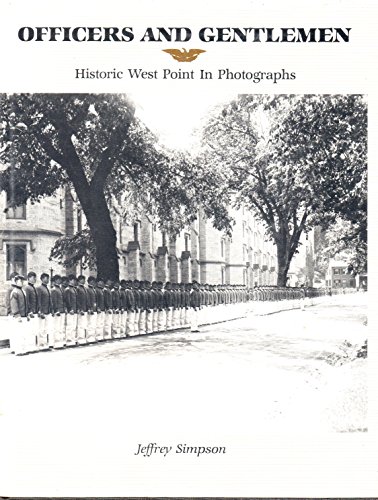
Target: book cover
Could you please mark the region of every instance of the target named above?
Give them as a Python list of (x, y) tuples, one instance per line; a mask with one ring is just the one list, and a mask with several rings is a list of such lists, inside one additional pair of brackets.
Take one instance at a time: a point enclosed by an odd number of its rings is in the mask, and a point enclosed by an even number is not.
[[(377, 78), (376, 5), (345, 0), (316, 2), (247, 0), (179, 3), (171, 1), (56, 2), (11, 0), (3, 3), (0, 36), (2, 55), (0, 86), (1, 291), (0, 494), (5, 497), (126, 497), (360, 498), (377, 496), (377, 447), (376, 237), (374, 225), (376, 190)], [(32, 306), (29, 272), (35, 272), (36, 306)], [(369, 244), (367, 248), (367, 195), (369, 191)]]

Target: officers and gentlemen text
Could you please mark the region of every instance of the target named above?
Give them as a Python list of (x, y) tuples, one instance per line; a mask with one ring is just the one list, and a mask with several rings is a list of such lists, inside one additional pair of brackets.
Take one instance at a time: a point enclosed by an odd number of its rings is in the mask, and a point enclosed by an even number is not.
[[(87, 27), (83, 26), (69, 27), (24, 26), (18, 29), (18, 37), (20, 41), (27, 42), (129, 42), (136, 40), (142, 42), (184, 42), (193, 41), (192, 30), (187, 27), (147, 27), (143, 34), (135, 35), (133, 27)], [(298, 27), (210, 27), (202, 27), (197, 34), (197, 40), (205, 43), (220, 42), (285, 43), (330, 43), (349, 42), (351, 28), (331, 27), (312, 27), (308, 28)]]

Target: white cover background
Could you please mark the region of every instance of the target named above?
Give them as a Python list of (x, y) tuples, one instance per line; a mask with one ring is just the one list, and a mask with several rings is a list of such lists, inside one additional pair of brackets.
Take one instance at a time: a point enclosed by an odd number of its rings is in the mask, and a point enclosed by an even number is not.
[[(369, 301), (370, 424), (368, 433), (315, 435), (308, 433), (271, 435), (266, 428), (261, 434), (238, 427), (238, 418), (224, 401), (225, 410), (213, 426), (202, 424), (200, 416), (195, 421), (175, 420), (174, 415), (166, 414), (164, 404), (178, 396), (179, 404), (196, 405), (195, 391), (190, 392), (186, 401), (173, 374), (169, 389), (158, 398), (148, 380), (159, 366), (151, 365), (151, 374), (141, 374), (141, 392), (132, 388), (133, 381), (125, 381), (129, 388), (124, 404), (150, 413), (150, 420), (142, 419), (139, 426), (128, 427), (126, 422), (119, 422), (115, 414), (112, 422), (92, 423), (84, 431), (81, 425), (73, 429), (48, 430), (44, 421), (35, 422), (35, 433), (27, 439), (20, 439), (23, 422), (33, 418), (29, 405), (19, 423), (0, 416), (0, 495), (173, 496), (378, 496), (377, 395), (377, 247), (376, 213), (377, 187), (377, 54), (376, 34), (377, 12), (373, 2), (363, 1), (227, 1), (122, 1), (90, 2), (67, 0), (63, 2), (2, 0), (1, 5), (0, 30), (0, 92), (131, 92), (141, 107), (140, 113), (173, 144), (178, 144), (205, 109), (205, 105), (242, 93), (361, 93), (369, 95)], [(351, 27), (351, 43), (203, 43), (197, 40), (198, 29), (205, 26), (256, 27)], [(232, 71), (294, 71), (297, 79), (278, 83), (225, 80), (75, 80), (75, 67), (104, 70), (138, 68), (148, 71), (165, 68), (190, 70), (228, 68)], [(20, 42), (16, 35), (21, 26), (133, 26), (136, 37), (130, 43)], [(162, 444), (209, 442), (227, 447), (227, 454), (202, 457), (182, 456), (142, 459), (133, 455), (138, 444), (151, 442)], [(184, 44), (139, 42), (146, 28), (155, 26), (167, 27), (186, 26), (192, 30), (192, 40)], [(207, 51), (193, 63), (181, 65), (160, 50), (172, 47), (202, 48)], [(78, 376), (90, 376), (95, 383), (101, 384), (101, 374), (86, 367)], [(201, 383), (201, 369), (193, 374), (193, 384)], [(81, 402), (72, 400), (72, 413)], [(180, 128), (176, 120), (187, 120), (187, 124)], [(20, 362), (20, 377), (27, 377)]]

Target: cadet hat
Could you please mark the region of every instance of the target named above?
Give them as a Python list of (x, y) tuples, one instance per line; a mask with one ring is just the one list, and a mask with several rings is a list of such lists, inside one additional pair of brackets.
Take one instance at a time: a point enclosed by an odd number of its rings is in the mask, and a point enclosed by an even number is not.
[(18, 280), (19, 279), (25, 280), (25, 277), (24, 276), (20, 274), (16, 274), (14, 277), (14, 280)]

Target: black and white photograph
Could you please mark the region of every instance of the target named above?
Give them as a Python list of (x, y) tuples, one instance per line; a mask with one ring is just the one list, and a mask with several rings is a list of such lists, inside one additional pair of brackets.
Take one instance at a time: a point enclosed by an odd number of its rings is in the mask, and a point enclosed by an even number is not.
[[(145, 374), (153, 363), (164, 363), (164, 368), (153, 371), (154, 384), (163, 383), (172, 371), (188, 387), (171, 400), (172, 410), (178, 417), (188, 395), (200, 402), (208, 425), (227, 399), (230, 413), (239, 410), (238, 425), (287, 431), (367, 432), (367, 424), (367, 101), (363, 95), (239, 95), (210, 109), (202, 118), (188, 147), (162, 143), (158, 132), (149, 128), (147, 104), (142, 107), (123, 94), (2, 94), (0, 103), (2, 212), (1, 217), (2, 376), (16, 381), (21, 362), (27, 367), (28, 381), (22, 380), (15, 399), (2, 389), (2, 413), (21, 411), (30, 397), (28, 407), (54, 418), (54, 394), (40, 400), (31, 389), (48, 372), (46, 383), (69, 411), (72, 394), (83, 389), (62, 370), (62, 364), (99, 366), (105, 381), (116, 367), (119, 380), (132, 380), (134, 371)], [(94, 402), (88, 397), (85, 410), (91, 412), (102, 392), (96, 392)], [(72, 388), (65, 394), (59, 389), (62, 381)], [(170, 127), (181, 128), (173, 114)], [(107, 403), (118, 408), (118, 395)], [(192, 377), (202, 384), (190, 387)], [(243, 392), (254, 399), (253, 408)], [(166, 128), (162, 135), (169, 142)]]
[(263, 0), (177, 4), (174, 0), (94, 3), (9, 0), (4, 7), (0, 35), (3, 50), (0, 85), (0, 440), (0, 494), (10, 498), (370, 498), (376, 496), (377, 420), (376, 262), (377, 234), (374, 228), (378, 180), (375, 170), (377, 147), (376, 51), (373, 47), (375, 6), (358, 6), (351, 0), (311, 2)]

